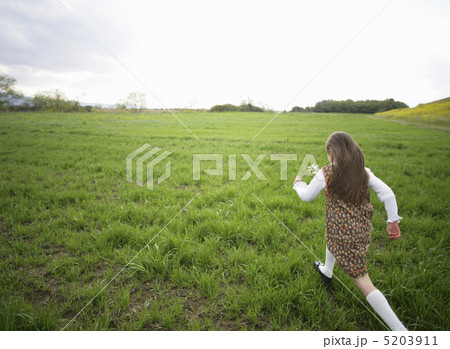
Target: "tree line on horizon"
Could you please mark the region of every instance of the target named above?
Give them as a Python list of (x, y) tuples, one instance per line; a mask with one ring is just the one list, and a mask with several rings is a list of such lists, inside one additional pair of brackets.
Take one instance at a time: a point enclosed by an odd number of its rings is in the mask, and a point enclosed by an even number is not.
[(36, 93), (33, 97), (26, 97), (19, 91), (15, 87), (16, 79), (5, 74), (0, 74), (0, 111), (20, 112), (21, 111), (44, 111), (67, 112), (90, 112), (92, 108), (91, 106), (82, 107), (79, 102), (80, 101), (68, 99), (63, 92), (57, 89), (53, 91), (41, 92)]
[(210, 108), (209, 112), (269, 112), (273, 111), (271, 110), (253, 105), (251, 101), (247, 101), (249, 102), (242, 102), (239, 106), (231, 104), (216, 105)]
[[(32, 97), (27, 97), (15, 88), (16, 79), (5, 74), (0, 74), (0, 111), (16, 112), (29, 111), (64, 112), (90, 112), (94, 109), (102, 109), (102, 106), (82, 106), (78, 100), (72, 100), (67, 98), (63, 92), (57, 89), (51, 91), (39, 92)], [(138, 92), (130, 92), (127, 98), (121, 100), (115, 105), (115, 109), (120, 112), (130, 111), (135, 112), (141, 112), (145, 107), (145, 94)]]
[[(27, 111), (81, 112), (89, 112), (93, 109), (101, 109), (101, 107), (86, 106), (81, 106), (78, 100), (70, 100), (59, 90), (36, 93), (33, 97), (26, 97), (19, 91), (15, 87), (16, 79), (5, 74), (0, 74), (0, 111), (10, 111), (14, 112)], [(355, 101), (348, 99), (344, 101), (324, 100), (316, 103), (314, 107), (293, 107), (290, 112), (295, 113), (371, 113), (383, 112), (395, 109), (408, 108), (405, 103), (390, 98), (385, 100), (373, 100)], [(217, 105), (210, 108), (208, 112), (274, 112), (267, 107), (257, 107), (250, 99), (247, 101), (242, 101), (240, 105), (227, 104)], [(145, 95), (138, 92), (131, 92), (126, 99), (122, 100), (116, 104), (116, 110), (124, 112), (126, 111), (139, 112), (145, 109)]]
[(366, 113), (370, 114), (397, 109), (408, 108), (408, 105), (403, 102), (397, 101), (391, 98), (384, 100), (368, 100), (354, 101), (350, 99), (338, 101), (334, 100), (323, 100), (316, 103), (314, 107), (307, 107), (305, 108), (296, 106), (292, 108), (290, 112), (305, 113), (309, 113), (313, 112), (320, 113)]
[[(354, 101), (350, 99), (340, 101), (332, 100), (323, 100), (318, 102), (312, 107), (304, 107), (295, 106), (288, 112), (295, 113), (366, 113), (370, 114), (397, 109), (408, 108), (408, 105), (402, 102), (390, 98), (385, 100), (368, 100)], [(251, 102), (245, 103), (244, 102), (238, 106), (231, 104), (214, 105), (209, 111), (210, 112), (271, 112), (272, 110), (255, 106)]]
[[(387, 111), (395, 109), (408, 108), (408, 105), (402, 102), (390, 98), (385, 100), (370, 100), (354, 101), (350, 99), (340, 101), (330, 100), (323, 100), (316, 103), (314, 107), (304, 107), (295, 106), (289, 111), (292, 113), (368, 113), (370, 114)], [(208, 112), (271, 112), (272, 110), (255, 106), (250, 102), (246, 103), (244, 102), (238, 106), (231, 104), (214, 105)]]

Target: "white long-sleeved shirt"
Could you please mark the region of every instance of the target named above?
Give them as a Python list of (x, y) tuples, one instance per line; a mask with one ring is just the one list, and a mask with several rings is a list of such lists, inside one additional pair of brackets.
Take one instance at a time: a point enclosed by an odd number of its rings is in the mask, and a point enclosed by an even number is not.
[[(398, 215), (398, 209), (395, 196), (391, 188), (373, 174), (369, 168), (365, 168), (369, 175), (369, 187), (376, 192), (380, 201), (384, 203), (388, 218), (387, 222), (390, 223), (401, 220), (403, 218)], [(325, 178), (322, 170), (317, 172), (309, 185), (302, 181), (294, 184), (293, 188), (298, 194), (303, 201), (312, 201), (320, 192), (326, 188)]]

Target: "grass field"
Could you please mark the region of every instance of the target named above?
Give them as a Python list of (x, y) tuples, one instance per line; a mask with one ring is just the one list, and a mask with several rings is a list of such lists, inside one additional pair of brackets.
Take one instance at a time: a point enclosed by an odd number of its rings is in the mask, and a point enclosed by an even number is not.
[(375, 114), (376, 117), (384, 118), (390, 120), (413, 123), (420, 125), (433, 125), (450, 131), (450, 97), (425, 104), (421, 104), (413, 108), (409, 108), (397, 109)]
[[(250, 141), (274, 115), (269, 113), (179, 114), (180, 119), (198, 136), (198, 141), (169, 114), (0, 114), (1, 185), (0, 190), (0, 330), (61, 330), (84, 307), (79, 316), (67, 326), (67, 330), (240, 330), (385, 330), (384, 326), (363, 306), (367, 303), (348, 277), (336, 267), (335, 274), (361, 300), (363, 305), (342, 285), (334, 280), (332, 289), (325, 289), (312, 267), (314, 254), (323, 260), (325, 253), (325, 214), (323, 193), (312, 202), (303, 203), (292, 189), (292, 183), (304, 155), (312, 153), (321, 167), (328, 164), (323, 144), (333, 131), (344, 130), (352, 134), (365, 153), (367, 166), (395, 191), (401, 217), (402, 238), (394, 242), (389, 241), (385, 228), (386, 212), (374, 193), (371, 198), (375, 209), (371, 246), (368, 257), (369, 273), (374, 283), (385, 295), (400, 318), (410, 330), (450, 330), (449, 255), (449, 133), (373, 119), (363, 115), (280, 114), (255, 140)], [(125, 156), (145, 143), (170, 151), (172, 175), (151, 190), (126, 181)], [(253, 173), (248, 181), (239, 180), (249, 168), (239, 154), (249, 154), (253, 160), (260, 154), (293, 153), (298, 154), (298, 163), (289, 162), (287, 181), (280, 180), (280, 163), (266, 157), (259, 167), (268, 180), (258, 181)], [(192, 179), (192, 156), (196, 153), (218, 153), (224, 156), (224, 176), (203, 176), (198, 182)], [(228, 179), (228, 154), (237, 154), (237, 181)], [(272, 211), (312, 252), (308, 251), (268, 210)], [(140, 251), (139, 255), (112, 281), (108, 283)], [(162, 164), (157, 173), (165, 172)], [(106, 285), (104, 291), (91, 300)]]

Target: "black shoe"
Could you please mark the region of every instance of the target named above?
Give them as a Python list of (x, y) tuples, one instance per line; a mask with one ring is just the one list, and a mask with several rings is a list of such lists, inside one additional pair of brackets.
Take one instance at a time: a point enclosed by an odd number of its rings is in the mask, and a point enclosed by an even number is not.
[(321, 277), (323, 282), (327, 285), (329, 285), (331, 283), (332, 279), (331, 277), (328, 277), (321, 272), (319, 268), (319, 266), (324, 265), (319, 262), (320, 261), (315, 261), (313, 264), (314, 269), (319, 273)]

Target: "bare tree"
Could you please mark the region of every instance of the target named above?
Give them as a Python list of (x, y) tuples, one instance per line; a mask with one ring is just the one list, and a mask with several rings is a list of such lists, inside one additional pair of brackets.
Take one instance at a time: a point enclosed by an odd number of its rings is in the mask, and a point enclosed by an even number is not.
[(128, 96), (128, 97), (123, 100), (120, 101), (117, 105), (121, 107), (120, 109), (125, 109), (129, 108), (131, 111), (139, 113), (144, 107), (145, 109), (146, 100), (146, 96), (144, 93), (138, 92), (130, 92)]

